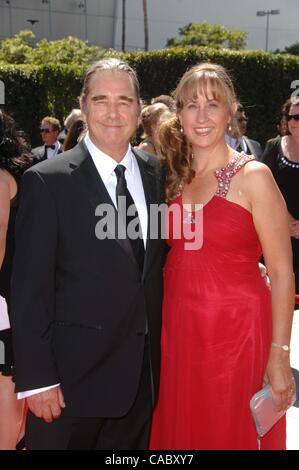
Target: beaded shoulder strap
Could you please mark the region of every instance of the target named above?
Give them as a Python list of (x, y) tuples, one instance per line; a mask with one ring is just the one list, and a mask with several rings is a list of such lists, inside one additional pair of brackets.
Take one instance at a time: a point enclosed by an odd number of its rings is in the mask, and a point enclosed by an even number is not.
[(255, 159), (254, 155), (248, 155), (243, 152), (241, 154), (237, 153), (235, 157), (224, 167), (219, 170), (215, 171), (215, 175), (218, 181), (218, 185), (217, 190), (215, 194), (220, 197), (225, 198), (229, 189), (231, 180), (232, 178), (246, 163)]

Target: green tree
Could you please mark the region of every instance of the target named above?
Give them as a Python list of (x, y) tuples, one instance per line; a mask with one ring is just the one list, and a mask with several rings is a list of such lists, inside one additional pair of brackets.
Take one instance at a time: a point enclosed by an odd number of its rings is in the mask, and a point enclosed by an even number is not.
[(7, 38), (1, 41), (0, 48), (0, 61), (10, 64), (27, 64), (32, 52), (32, 48), (31, 44), (35, 37), (32, 31), (28, 30), (22, 30), (12, 38)]
[(179, 29), (180, 39), (171, 38), (167, 40), (167, 47), (184, 46), (190, 45), (205, 46), (217, 49), (225, 48), (239, 50), (244, 49), (246, 45), (247, 33), (241, 31), (229, 29), (219, 24), (214, 24), (212, 25), (205, 23), (191, 23)]
[(299, 55), (299, 42), (297, 42), (289, 46), (285, 47), (285, 49), (284, 50), (280, 50), (279, 48), (274, 51), (274, 54), (286, 54)]
[(84, 64), (89, 63), (101, 58), (104, 52), (105, 51), (96, 46), (91, 46), (86, 42), (72, 36), (68, 37), (63, 39), (50, 41), (43, 39), (37, 43), (36, 47), (32, 50), (31, 63), (38, 65), (46, 64), (50, 62), (67, 64), (71, 63)]
[(284, 52), (288, 54), (297, 55), (299, 55), (299, 42), (297, 42), (287, 47), (285, 47), (285, 51)]
[(63, 39), (50, 41), (43, 39), (37, 43), (34, 48), (32, 44), (34, 41), (35, 36), (31, 31), (25, 30), (21, 31), (12, 38), (2, 40), (0, 46), (0, 62), (12, 64), (33, 64), (38, 65), (54, 63), (68, 64), (73, 63), (80, 65), (92, 62), (102, 57), (105, 51), (97, 46), (90, 46), (87, 42), (71, 36)]

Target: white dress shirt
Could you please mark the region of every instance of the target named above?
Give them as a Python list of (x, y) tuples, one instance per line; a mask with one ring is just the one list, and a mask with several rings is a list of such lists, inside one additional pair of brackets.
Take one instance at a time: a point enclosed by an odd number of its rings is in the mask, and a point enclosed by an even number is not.
[(225, 134), (225, 140), (228, 145), (235, 150), (236, 149), (240, 146), (241, 150), (246, 153), (247, 153), (247, 146), (246, 142), (243, 137), (243, 136), (238, 140), (232, 137), (227, 134)]
[[(129, 143), (128, 149), (124, 157), (120, 162), (116, 162), (113, 158), (101, 151), (91, 140), (88, 133), (87, 134), (84, 139), (85, 143), (93, 161), (115, 207), (117, 207), (116, 202), (116, 191), (117, 179), (114, 170), (119, 163), (126, 167), (125, 177), (126, 179), (128, 189), (132, 197), (139, 215), (140, 223), (145, 248), (146, 246), (146, 238), (148, 223), (148, 215), (144, 191), (139, 166)], [(17, 394), (18, 399), (25, 398), (59, 386), (61, 384), (56, 384), (54, 385), (45, 387), (38, 389), (21, 392)]]
[(116, 202), (116, 191), (117, 179), (114, 171), (117, 165), (121, 164), (126, 167), (125, 178), (126, 178), (127, 186), (135, 204), (139, 217), (144, 245), (146, 248), (146, 241), (148, 221), (147, 207), (139, 167), (136, 158), (133, 153), (130, 144), (124, 157), (120, 162), (116, 162), (113, 158), (103, 152), (93, 144), (88, 134), (83, 138), (86, 145), (96, 167), (114, 205), (117, 207)]
[(10, 328), (10, 323), (8, 313), (7, 304), (5, 298), (0, 295), (0, 331), (5, 330)]
[(47, 147), (49, 148), (46, 148), (47, 155), (47, 159), (49, 159), (53, 157), (54, 156), (56, 156), (61, 147), (61, 145), (59, 141), (57, 141), (52, 145), (55, 145), (55, 147), (54, 149)]

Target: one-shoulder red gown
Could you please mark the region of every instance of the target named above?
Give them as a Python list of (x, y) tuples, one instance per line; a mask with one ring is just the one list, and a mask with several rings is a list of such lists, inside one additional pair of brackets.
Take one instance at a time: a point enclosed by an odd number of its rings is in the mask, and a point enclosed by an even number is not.
[[(154, 414), (150, 444), (150, 449), (257, 449), (257, 435), (249, 407), (250, 398), (261, 388), (271, 342), (271, 324), (272, 320), (270, 292), (259, 272), (258, 263), (261, 253), (261, 248), (251, 213), (241, 206), (226, 199), (230, 181), (234, 174), (252, 158), (240, 153), (231, 164), (217, 172), (218, 185), (217, 194), (203, 207), (203, 246), (197, 250), (185, 250), (185, 238), (173, 239), (171, 226), (169, 240), (170, 250), (165, 268), (165, 292), (163, 309), (161, 378), (159, 398)], [(261, 449), (284, 449), (286, 440), (285, 421), (283, 417), (261, 441)], [(179, 195), (172, 203), (182, 206), (182, 199)]]

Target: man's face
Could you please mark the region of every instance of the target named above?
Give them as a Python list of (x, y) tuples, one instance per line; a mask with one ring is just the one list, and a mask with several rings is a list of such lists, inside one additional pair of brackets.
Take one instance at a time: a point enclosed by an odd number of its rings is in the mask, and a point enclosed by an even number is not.
[(43, 141), (45, 145), (50, 145), (54, 144), (57, 140), (58, 135), (58, 131), (53, 129), (52, 124), (45, 120), (42, 120), (40, 128), (40, 134)]
[(82, 111), (88, 127), (90, 137), (93, 143), (102, 151), (118, 161), (122, 159), (126, 152), (131, 138), (134, 134), (138, 126), (138, 121), (140, 113), (140, 107), (132, 81), (129, 75), (124, 72), (118, 71), (98, 71), (90, 78), (89, 88), (89, 92), (84, 103), (81, 103)]
[(242, 135), (246, 134), (248, 118), (247, 119), (246, 115), (244, 111), (243, 112), (237, 111), (236, 115), (236, 118), (239, 130), (241, 134)]

